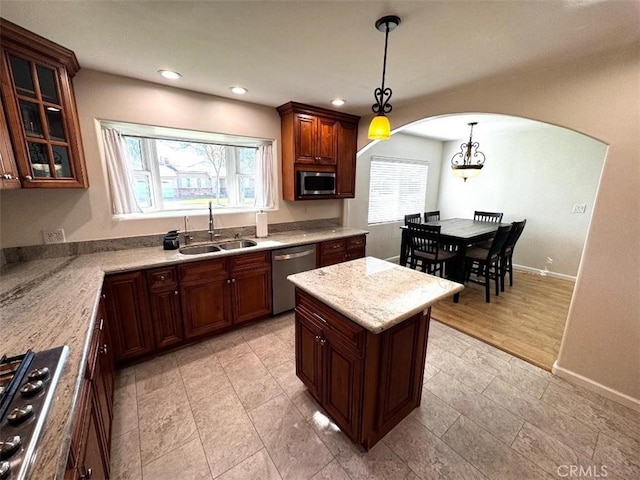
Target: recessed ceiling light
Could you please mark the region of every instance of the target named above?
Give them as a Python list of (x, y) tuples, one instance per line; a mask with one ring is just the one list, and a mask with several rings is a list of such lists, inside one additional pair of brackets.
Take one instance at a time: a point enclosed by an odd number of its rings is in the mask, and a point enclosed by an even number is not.
[(337, 106), (343, 106), (346, 102), (345, 100), (340, 98), (336, 98), (331, 101), (332, 105)]
[(243, 95), (247, 93), (248, 91), (249, 90), (245, 88), (240, 86), (232, 86), (234, 87), (230, 87), (231, 92), (238, 95)]
[(180, 79), (183, 76), (179, 73), (174, 71), (161, 69), (162, 70), (158, 70), (158, 74), (167, 79), (174, 80)]

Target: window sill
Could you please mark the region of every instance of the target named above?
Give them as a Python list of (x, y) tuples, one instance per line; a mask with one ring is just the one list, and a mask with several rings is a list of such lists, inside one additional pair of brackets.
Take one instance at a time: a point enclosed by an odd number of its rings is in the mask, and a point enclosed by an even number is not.
[[(114, 221), (127, 221), (174, 218), (181, 218), (185, 216), (194, 217), (209, 215), (208, 208), (202, 209), (182, 210), (142, 213), (120, 214), (111, 215)], [(238, 214), (253, 214), (261, 211), (268, 212), (278, 211), (276, 207), (267, 208), (247, 207), (231, 207), (222, 209), (213, 209), (213, 215), (217, 217), (222, 216)]]

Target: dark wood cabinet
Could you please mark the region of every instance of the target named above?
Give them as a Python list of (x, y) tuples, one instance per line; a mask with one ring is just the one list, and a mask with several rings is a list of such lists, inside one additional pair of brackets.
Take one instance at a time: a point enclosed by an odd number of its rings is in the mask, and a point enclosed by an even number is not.
[(3, 105), (0, 97), (0, 189), (16, 189), (21, 187), (19, 178), (17, 172), (18, 172), (12, 147)]
[(288, 200), (310, 199), (310, 197), (301, 197), (297, 194), (296, 183), (297, 172), (308, 170), (336, 173), (336, 194), (311, 197), (317, 199), (340, 198), (353, 198), (355, 191), (355, 171), (357, 147), (357, 128), (360, 117), (294, 102), (290, 102), (277, 108), (281, 118), (283, 199)]
[(80, 67), (73, 52), (4, 19), (0, 19), (0, 32), (2, 63), (0, 70), (2, 99), (8, 128), (22, 188), (87, 188), (88, 184), (76, 105), (71, 80)]
[(336, 193), (339, 198), (355, 198), (356, 166), (357, 142), (357, 124), (340, 121), (337, 130), (337, 161), (336, 184)]
[(233, 315), (233, 323), (239, 324), (270, 315), (272, 295), (270, 256), (270, 252), (261, 252), (253, 254), (248, 254), (229, 258), (231, 282), (231, 302), (234, 310)]
[(369, 331), (302, 290), (296, 289), (295, 327), (296, 331), (296, 374), (333, 420), (350, 439), (368, 450), (415, 408), (420, 405), (427, 342), (430, 311), (421, 312), (378, 334)]
[(366, 235), (359, 235), (351, 237), (325, 241), (318, 244), (317, 253), (317, 267), (323, 267), (339, 263), (346, 261), (364, 257), (366, 254)]
[(65, 479), (109, 479), (111, 432), (113, 417), (113, 400), (115, 373), (110, 341), (110, 331), (108, 321), (105, 317), (105, 307), (102, 301), (99, 306), (93, 331), (90, 339), (84, 378), (81, 385), (76, 419), (73, 428)]
[(146, 271), (150, 312), (150, 316), (156, 349), (162, 349), (181, 343), (184, 338), (177, 269), (176, 267), (164, 267)]
[(117, 364), (121, 364), (126, 361), (141, 358), (154, 350), (154, 344), (149, 317), (149, 311), (146, 285), (144, 272), (139, 271), (106, 276), (103, 292), (105, 296), (105, 300), (107, 315), (110, 323), (114, 357)]

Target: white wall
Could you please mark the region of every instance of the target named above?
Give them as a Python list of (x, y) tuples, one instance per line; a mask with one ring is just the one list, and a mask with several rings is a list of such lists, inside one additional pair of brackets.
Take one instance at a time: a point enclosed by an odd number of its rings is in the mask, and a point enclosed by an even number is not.
[[(557, 364), (557, 372), (587, 384), (640, 410), (640, 260), (640, 88), (640, 45), (634, 43), (627, 48), (569, 62), (550, 68), (493, 78), (429, 96), (409, 104), (395, 104), (391, 120), (395, 127), (433, 116), (474, 111), (514, 115), (566, 127), (598, 139), (609, 146), (595, 203)], [(361, 150), (368, 144), (365, 127), (371, 118), (361, 119), (358, 145)]]
[[(112, 218), (105, 166), (100, 154), (98, 120), (110, 120), (274, 139), (274, 156), (277, 161), (277, 194), (279, 211), (269, 212), (269, 223), (275, 223), (338, 217), (342, 214), (341, 200), (286, 202), (281, 199), (280, 118), (276, 109), (192, 92), (118, 76), (83, 69), (73, 78), (90, 186), (88, 189), (25, 189), (14, 191), (3, 191), (0, 195), (0, 246), (9, 247), (43, 244), (41, 229), (64, 228), (67, 241), (83, 241), (160, 233), (177, 228), (182, 229), (182, 218), (115, 221)], [(251, 213), (216, 216), (216, 225), (220, 228), (255, 224), (255, 215)], [(207, 218), (203, 211), (201, 216), (190, 214), (192, 229), (207, 229)]]
[[(392, 136), (390, 140), (377, 143), (370, 148), (359, 153), (357, 159), (356, 182), (356, 198), (345, 201), (345, 224), (353, 228), (361, 228), (369, 231), (367, 243), (367, 255), (385, 259), (398, 256), (400, 248), (400, 227), (404, 222), (395, 222), (373, 225), (368, 225), (369, 184), (371, 159), (373, 155), (416, 160), (423, 160), (429, 163), (426, 205), (422, 211), (434, 209), (437, 201), (440, 172), (440, 160), (442, 156), (442, 142), (427, 139), (411, 135), (397, 134)], [(360, 129), (364, 128), (361, 123)]]
[[(525, 132), (516, 132), (506, 135), (474, 137), (480, 144), (480, 151), (486, 155), (486, 163), (479, 176), (465, 181), (453, 176), (449, 168), (443, 168), (437, 204), (443, 218), (472, 218), (474, 210), (495, 211), (504, 212), (503, 223), (527, 219), (527, 224), (514, 255), (514, 263), (530, 268), (557, 273), (575, 278), (577, 274), (606, 152), (606, 145), (594, 139), (563, 128), (548, 126)], [(448, 165), (448, 160), (458, 151), (463, 140), (444, 143), (443, 164)], [(586, 204), (587, 208), (584, 214), (571, 213), (574, 204)]]

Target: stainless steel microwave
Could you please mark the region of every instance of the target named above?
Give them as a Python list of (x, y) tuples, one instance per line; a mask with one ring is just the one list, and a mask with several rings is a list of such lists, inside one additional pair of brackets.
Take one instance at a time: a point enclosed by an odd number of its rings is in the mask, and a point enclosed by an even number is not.
[(297, 173), (297, 186), (298, 196), (334, 195), (336, 192), (336, 176), (335, 172), (299, 171)]

